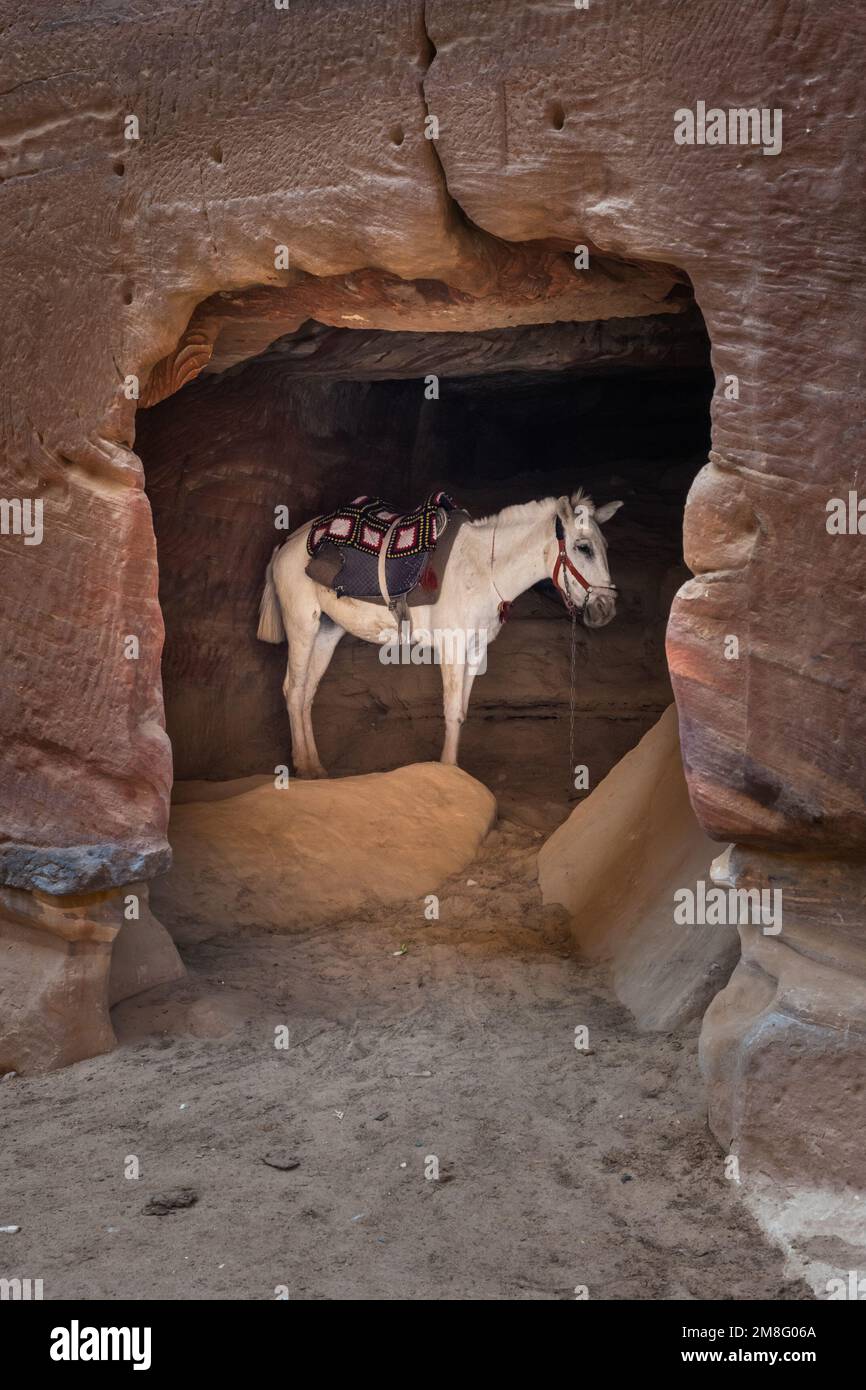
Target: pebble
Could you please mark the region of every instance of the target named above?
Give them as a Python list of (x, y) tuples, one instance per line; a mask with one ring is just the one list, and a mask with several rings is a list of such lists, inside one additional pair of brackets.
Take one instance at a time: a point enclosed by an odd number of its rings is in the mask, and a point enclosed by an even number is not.
[(190, 1208), (198, 1202), (198, 1193), (192, 1189), (179, 1189), (174, 1191), (155, 1195), (151, 1197), (142, 1209), (143, 1214), (160, 1215), (165, 1215), (175, 1211)]
[(273, 1168), (283, 1171), (290, 1171), (299, 1167), (301, 1162), (300, 1158), (293, 1155), (282, 1154), (277, 1152), (270, 1152), (261, 1156), (264, 1163)]

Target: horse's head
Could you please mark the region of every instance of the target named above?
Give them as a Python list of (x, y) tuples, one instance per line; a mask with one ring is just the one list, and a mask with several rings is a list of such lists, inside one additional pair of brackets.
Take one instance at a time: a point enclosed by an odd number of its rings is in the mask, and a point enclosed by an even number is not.
[(579, 491), (570, 498), (563, 496), (558, 500), (556, 510), (556, 537), (554, 543), (554, 581), (567, 601), (579, 611), (587, 627), (601, 627), (610, 622), (615, 615), (616, 603), (616, 590), (611, 581), (607, 560), (607, 545), (600, 528), (624, 504), (616, 500), (597, 508), (589, 497)]

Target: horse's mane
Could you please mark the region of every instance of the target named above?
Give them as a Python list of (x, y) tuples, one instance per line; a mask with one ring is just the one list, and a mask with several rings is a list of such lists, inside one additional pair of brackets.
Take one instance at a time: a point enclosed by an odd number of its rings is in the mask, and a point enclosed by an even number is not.
[[(553, 516), (559, 498), (549, 497), (509, 506), (498, 512), (474, 519), (471, 524), (475, 526), (482, 526), (494, 521), (501, 527)], [(570, 496), (570, 501), (574, 508), (581, 502), (592, 511), (593, 507), (592, 499), (580, 488)]]

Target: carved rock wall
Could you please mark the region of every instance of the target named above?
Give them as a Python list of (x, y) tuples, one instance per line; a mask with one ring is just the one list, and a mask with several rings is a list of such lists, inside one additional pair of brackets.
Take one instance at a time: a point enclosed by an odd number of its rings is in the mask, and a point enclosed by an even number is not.
[[(160, 622), (153, 540), (133, 440), (135, 406), (121, 386), (175, 352), (195, 307), (216, 293), (366, 271), (444, 285), (475, 300), (498, 292), (511, 260), (507, 245), (541, 241), (558, 254), (582, 241), (612, 258), (677, 266), (689, 273), (710, 330), (717, 377), (739, 376), (739, 401), (714, 400), (714, 455), (687, 519), (688, 558), (698, 577), (676, 604), (669, 638), (687, 771), (700, 819), (717, 836), (858, 856), (864, 850), (864, 763), (844, 751), (863, 744), (863, 707), (858, 688), (865, 560), (856, 538), (826, 535), (824, 501), (856, 482), (858, 423), (852, 412), (862, 348), (862, 304), (851, 283), (860, 240), (854, 116), (862, 110), (855, 59), (864, 23), (844, 5), (707, 4), (684, 25), (679, 7), (622, 0), (584, 10), (529, 11), (515, 0), (504, 3), (312, 3), (258, 13), (228, 0), (211, 7), (206, 27), (189, 7), (147, 18), (98, 4), (57, 29), (9, 10), (0, 109), (7, 304), (2, 366), (4, 491), (46, 501), (47, 550), (3, 535), (4, 575), (27, 605), (3, 610), (9, 668), (0, 717), (8, 747), (0, 868), (9, 883), (36, 884), (49, 856), (56, 891), (122, 881), (163, 867), (171, 753), (160, 726)], [(759, 147), (675, 145), (672, 114), (685, 100), (757, 101), (785, 111), (783, 151), (768, 158)], [(743, 639), (739, 664), (725, 662), (719, 639), (731, 628)], [(125, 633), (142, 641), (135, 667), (122, 654)], [(807, 206), (832, 208), (817, 237)], [(427, 111), (439, 118), (439, 141), (423, 138)], [(275, 271), (275, 246), (288, 246), (291, 270)], [(533, 268), (518, 254), (516, 280), (532, 285)], [(314, 285), (304, 317), (331, 293)], [(140, 139), (124, 138), (131, 113)]]
[[(0, 350), (3, 497), (45, 502), (44, 542), (29, 547), (13, 524), (2, 527), (4, 672), (0, 724), (6, 757), (0, 797), (0, 874), (8, 885), (62, 895), (130, 882), (164, 869), (171, 760), (162, 720), (156, 554), (140, 463), (133, 451), (135, 406), (122, 387), (175, 355), (198, 304), (255, 287), (312, 288), (301, 312), (328, 322), (333, 289), (302, 277), (382, 276), (382, 299), (416, 295), (484, 304), (514, 272), (520, 298), (544, 298), (556, 276), (545, 259), (586, 242), (595, 254), (638, 267), (674, 265), (689, 275), (711, 336), (716, 377), (712, 461), (696, 482), (685, 521), (687, 559), (696, 576), (675, 602), (667, 641), (692, 802), (706, 831), (768, 853), (825, 859), (804, 912), (829, 922), (836, 885), (854, 881), (866, 849), (866, 714), (862, 694), (866, 551), (859, 536), (827, 534), (825, 503), (862, 486), (863, 427), (859, 396), (863, 341), (861, 166), (865, 17), (844, 0), (712, 0), (687, 8), (673, 0), (609, 0), (604, 5), (528, 7), (519, 0), (311, 0), (282, 10), (219, 0), (207, 12), (171, 1), (149, 14), (97, 0), (57, 20), (3, 1), (4, 44), (0, 62), (0, 196), (5, 324)], [(675, 145), (674, 111), (700, 102), (781, 109), (784, 147)], [(665, 269), (643, 301), (649, 313), (676, 302), (677, 276)], [(737, 1123), (767, 1130), (757, 1103)], [(802, 1014), (793, 1031), (808, 1052), (811, 1034)], [(290, 270), (274, 270), (278, 246), (290, 248)], [(438, 118), (439, 140), (424, 139), (425, 115)], [(739, 659), (725, 659), (725, 636), (739, 638)], [(127, 636), (138, 638), (138, 659), (127, 660)], [(721, 388), (736, 376), (737, 400)]]

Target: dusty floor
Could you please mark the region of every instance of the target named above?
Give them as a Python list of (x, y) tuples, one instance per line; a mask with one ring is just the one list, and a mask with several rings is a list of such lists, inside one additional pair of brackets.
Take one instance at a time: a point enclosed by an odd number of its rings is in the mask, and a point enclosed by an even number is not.
[[(260, 934), (213, 938), (187, 949), (188, 980), (119, 1006), (113, 1019), (124, 1045), (115, 1053), (42, 1078), (1, 1082), (0, 1225), (20, 1225), (18, 1234), (0, 1234), (0, 1275), (43, 1278), (45, 1297), (211, 1299), (442, 1299), (571, 1299), (582, 1284), (593, 1299), (808, 1298), (806, 1286), (784, 1282), (781, 1256), (767, 1245), (723, 1171), (722, 1155), (705, 1127), (694, 1029), (683, 1037), (640, 1036), (607, 987), (603, 968), (582, 966), (570, 950), (558, 910), (542, 910), (535, 879), (538, 805), (520, 819), (513, 803), (473, 868), (442, 889), (439, 922), (426, 922), (421, 904), (291, 935)], [(195, 1192), (195, 1204), (160, 1215), (144, 1213), (149, 1199), (181, 1189)], [(589, 1052), (574, 1049), (578, 1026), (589, 1027)], [(263, 1156), (300, 1161), (288, 1171), (266, 1165)], [(438, 1158), (440, 1181), (424, 1178), (430, 1155)], [(123, 1176), (131, 1155), (140, 1161), (138, 1180)], [(276, 1029), (289, 1028), (289, 1048), (275, 1048)]]

